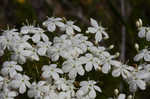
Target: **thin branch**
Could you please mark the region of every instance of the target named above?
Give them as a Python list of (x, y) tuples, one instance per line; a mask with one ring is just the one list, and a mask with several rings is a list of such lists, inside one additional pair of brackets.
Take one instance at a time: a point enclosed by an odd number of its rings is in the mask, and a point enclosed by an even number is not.
[[(126, 29), (124, 25), (122, 25), (121, 32), (122, 30), (122, 35), (121, 48), (121, 56), (120, 57), (123, 62), (125, 61), (126, 47)], [(125, 4), (124, 0), (120, 0), (121, 6), (121, 14), (123, 18), (124, 20), (125, 18)]]

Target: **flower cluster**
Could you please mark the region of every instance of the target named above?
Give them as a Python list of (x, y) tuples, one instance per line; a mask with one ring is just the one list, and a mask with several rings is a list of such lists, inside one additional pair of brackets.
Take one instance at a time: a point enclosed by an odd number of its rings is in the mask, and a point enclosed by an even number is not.
[[(27, 92), (28, 97), (36, 99), (95, 99), (97, 94), (96, 92), (103, 93), (102, 89), (97, 85), (97, 81), (92, 80), (91, 78), (82, 82), (82, 79), (78, 80), (77, 78), (86, 75), (84, 74), (93, 70), (100, 70), (102, 73), (107, 74), (112, 71), (112, 77), (117, 77), (121, 76), (128, 84), (131, 92), (135, 92), (139, 88), (142, 90), (146, 89), (146, 84), (150, 79), (150, 65), (146, 63), (140, 64), (138, 68), (133, 67), (116, 60), (119, 55), (118, 54), (110, 55), (109, 50), (114, 46), (110, 46), (110, 48), (106, 48), (103, 46), (98, 45), (99, 42), (109, 37), (104, 28), (100, 25), (98, 25), (98, 22), (92, 18), (90, 19), (92, 27), (88, 27), (86, 33), (91, 33), (95, 34), (95, 40), (96, 44), (89, 40), (87, 35), (86, 37), (83, 33), (78, 33), (81, 32), (80, 27), (76, 26), (74, 21), (69, 20), (69, 21), (59, 18), (52, 17), (43, 22), (44, 29), (42, 28), (31, 25), (27, 25), (23, 26), (19, 29), (15, 29), (5, 30), (0, 37), (0, 56), (6, 55), (6, 51), (10, 52), (10, 60), (3, 63), (0, 73), (0, 99), (13, 99), (20, 94)], [(39, 61), (42, 56), (50, 60), (50, 64), (44, 64), (41, 69), (41, 79), (38, 81), (32, 81), (31, 83), (31, 78), (26, 75), (24, 71), (23, 65), (29, 61)], [(150, 51), (147, 49), (143, 49), (140, 53), (135, 56), (134, 59), (136, 61), (143, 59), (148, 63), (150, 60)], [(51, 42), (48, 35), (54, 34), (55, 31), (60, 36), (55, 36)], [(146, 33), (143, 29), (139, 29), (140, 31), (139, 35), (146, 35)], [(125, 94), (120, 94), (117, 99), (125, 99)], [(79, 83), (77, 87), (75, 83)]]

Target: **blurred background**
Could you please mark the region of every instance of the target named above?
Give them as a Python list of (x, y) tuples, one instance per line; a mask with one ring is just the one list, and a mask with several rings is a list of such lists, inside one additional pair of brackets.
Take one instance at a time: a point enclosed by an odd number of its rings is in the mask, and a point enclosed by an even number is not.
[[(140, 49), (144, 48), (146, 44), (150, 45), (149, 43), (144, 40), (146, 39), (140, 39), (136, 36), (138, 32), (135, 24), (138, 19), (140, 18), (142, 19), (145, 26), (149, 26), (150, 22), (150, 0), (0, 0), (0, 30), (2, 30), (6, 29), (8, 25), (13, 28), (13, 27), (20, 28), (24, 22), (25, 24), (27, 19), (31, 25), (35, 20), (37, 24), (40, 24), (49, 17), (53, 16), (66, 17), (66, 19), (68, 19), (75, 20), (77, 25), (79, 25), (83, 30), (87, 28), (86, 27), (90, 25), (89, 19), (92, 17), (102, 24), (102, 26), (106, 27), (106, 30), (110, 36), (110, 39), (107, 40), (103, 42), (100, 45), (110, 46), (111, 44), (115, 45), (115, 48), (113, 49), (113, 53), (118, 52), (122, 53), (121, 54), (119, 60), (120, 60), (131, 65), (135, 64), (132, 59), (137, 52), (136, 51), (133, 44), (137, 43), (140, 45)], [(106, 99), (106, 97), (113, 95), (113, 89), (116, 88), (120, 87), (120, 83), (118, 79), (114, 79), (114, 77), (112, 81), (112, 77), (106, 75), (102, 75), (103, 77), (98, 76), (96, 79), (104, 80), (104, 82), (102, 82), (103, 94), (99, 95), (97, 99)], [(150, 99), (150, 88), (149, 88), (145, 91), (138, 91), (136, 94), (136, 99)], [(127, 92), (128, 86), (124, 83), (124, 90), (121, 91), (126, 93), (129, 94), (131, 93)], [(17, 98), (20, 99), (24, 99), (22, 98)], [(95, 73), (96, 75), (99, 74)]]

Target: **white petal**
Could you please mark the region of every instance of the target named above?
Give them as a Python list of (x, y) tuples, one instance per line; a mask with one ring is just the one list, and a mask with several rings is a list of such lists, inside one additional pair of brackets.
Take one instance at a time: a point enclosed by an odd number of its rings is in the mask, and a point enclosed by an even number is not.
[(147, 89), (146, 88), (146, 85), (144, 81), (142, 80), (137, 80), (136, 82), (139, 88), (143, 90)]
[(49, 72), (47, 71), (46, 71), (42, 73), (42, 77), (45, 78), (49, 78), (50, 76)]
[(13, 91), (9, 92), (8, 91), (8, 96), (13, 97), (17, 96), (17, 92)]
[(146, 40), (149, 41), (150, 41), (150, 31), (146, 32)]
[(144, 56), (144, 60), (146, 61), (150, 61), (150, 52), (146, 53)]
[(59, 79), (59, 75), (55, 72), (54, 73), (53, 71), (52, 76), (55, 80), (58, 80)]
[(72, 26), (71, 28), (70, 26), (66, 28), (66, 32), (69, 36), (70, 35), (74, 34), (74, 32), (72, 28)]
[(79, 75), (84, 75), (85, 72), (82, 66), (79, 66), (78, 68), (77, 66), (78, 72)]
[(144, 57), (144, 53), (140, 53), (138, 54), (134, 57), (134, 61), (138, 61)]
[(102, 34), (98, 31), (95, 36), (95, 39), (97, 43), (101, 41), (102, 39)]
[(125, 99), (126, 95), (125, 97), (125, 94), (119, 94), (118, 98), (116, 99)]
[(98, 25), (97, 21), (92, 18), (89, 20), (91, 21), (91, 25), (94, 27), (98, 27)]
[(53, 32), (55, 31), (56, 27), (54, 23), (52, 23), (48, 24), (48, 28), (47, 26), (48, 31)]
[(92, 27), (89, 27), (87, 31), (85, 32), (88, 33), (96, 33), (97, 29)]
[(77, 26), (73, 25), (74, 30), (79, 31), (77, 32), (81, 32), (81, 29)]
[(25, 93), (26, 89), (26, 88), (25, 84), (21, 84), (20, 89), (19, 87), (19, 91), (21, 94)]
[(15, 70), (21, 71), (24, 69), (20, 66), (18, 65), (17, 64), (15, 68), (17, 69)]
[(44, 42), (45, 40), (45, 42), (48, 41), (49, 41), (49, 39), (47, 35), (43, 34), (41, 36)]
[(113, 60), (109, 63), (112, 65), (116, 67), (120, 67), (121, 66), (121, 62)]
[(69, 73), (69, 77), (70, 79), (74, 79), (77, 75), (77, 74), (76, 70), (71, 70)]
[(91, 98), (95, 98), (96, 97), (96, 93), (94, 89), (92, 89), (89, 93), (89, 97)]
[(80, 86), (84, 86), (88, 85), (88, 82), (86, 81), (82, 81), (81, 83), (80, 81)]
[(102, 66), (102, 72), (104, 73), (108, 73), (108, 71), (109, 71), (111, 67), (110, 68), (110, 64), (106, 63)]
[(39, 48), (38, 50), (38, 54), (42, 56), (46, 54), (46, 48)]
[(93, 67), (91, 62), (88, 62), (85, 66), (86, 71), (88, 72), (92, 70), (92, 66)]
[(141, 28), (138, 34), (138, 37), (142, 38), (145, 37), (145, 33), (146, 35), (145, 31), (146, 33), (145, 28)]
[(120, 75), (120, 69), (118, 68), (119, 69), (114, 69), (112, 72), (112, 76), (117, 77), (121, 76)]
[(38, 34), (36, 34), (32, 36), (32, 41), (36, 43), (40, 41), (40, 35)]
[(100, 91), (98, 92), (102, 92), (101, 88), (97, 86), (94, 86), (95, 90)]
[(59, 27), (64, 27), (65, 26), (64, 23), (60, 22), (55, 22), (55, 24)]

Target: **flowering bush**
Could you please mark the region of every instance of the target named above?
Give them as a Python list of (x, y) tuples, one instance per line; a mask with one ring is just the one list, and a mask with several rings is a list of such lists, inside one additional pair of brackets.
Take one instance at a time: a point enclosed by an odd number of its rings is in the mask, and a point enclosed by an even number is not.
[[(112, 73), (112, 77), (117, 77), (121, 76), (122, 80), (126, 81), (129, 85), (129, 89), (131, 93), (135, 93), (138, 89), (145, 90), (146, 86), (150, 79), (150, 64), (147, 63), (150, 61), (150, 53), (149, 48), (142, 49), (134, 58), (135, 61), (141, 61), (138, 67), (133, 67), (116, 60), (119, 55), (118, 53), (112, 55), (108, 52), (113, 48), (113, 44), (108, 48), (98, 45), (101, 41), (109, 38), (105, 28), (98, 24), (98, 22), (92, 18), (90, 19), (91, 25), (85, 32), (81, 31), (80, 27), (76, 26), (74, 21), (68, 21), (63, 18), (56, 18), (52, 17), (43, 22), (44, 28), (38, 27), (31, 25), (25, 25), (18, 29), (9, 29), (4, 31), (0, 37), (0, 57), (6, 59), (2, 65), (0, 73), (0, 99), (13, 99), (20, 94), (27, 93), (28, 98), (41, 99), (95, 99), (97, 95), (102, 93), (103, 91), (98, 84), (99, 81), (95, 81), (91, 78), (87, 77), (85, 80), (76, 78), (81, 77), (85, 77), (86, 73), (94, 70), (101, 72), (105, 74)], [(137, 21), (139, 31), (138, 36), (142, 38), (146, 38), (147, 41), (150, 41), (150, 31), (149, 27), (143, 27), (141, 20)], [(116, 88), (114, 97), (109, 99), (124, 99), (126, 98), (131, 99), (135, 97), (130, 94), (127, 98), (126, 94), (120, 93)], [(28, 75), (28, 72), (32, 72), (32, 67), (35, 66), (38, 76)], [(88, 35), (94, 36), (95, 33), (95, 42), (89, 39)], [(38, 62), (42, 62), (42, 66), (40, 68), (40, 72), (37, 68)], [(49, 40), (54, 39), (51, 41)]]

